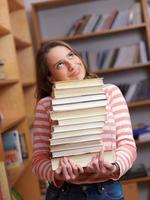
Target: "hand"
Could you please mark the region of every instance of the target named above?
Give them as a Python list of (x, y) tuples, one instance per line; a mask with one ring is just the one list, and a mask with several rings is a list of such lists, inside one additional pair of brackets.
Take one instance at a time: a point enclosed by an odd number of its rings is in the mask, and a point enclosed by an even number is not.
[(119, 168), (116, 167), (116, 165), (114, 165), (105, 161), (104, 160), (103, 152), (101, 152), (95, 155), (87, 166), (86, 168), (86, 172), (91, 173), (97, 174), (102, 177), (112, 177), (113, 174), (115, 174), (119, 173)]
[(54, 177), (55, 175), (55, 179), (60, 180), (62, 180), (67, 181), (76, 179), (80, 174), (84, 172), (83, 168), (73, 162), (73, 161), (66, 157), (60, 159), (60, 164), (57, 170), (55, 170)]

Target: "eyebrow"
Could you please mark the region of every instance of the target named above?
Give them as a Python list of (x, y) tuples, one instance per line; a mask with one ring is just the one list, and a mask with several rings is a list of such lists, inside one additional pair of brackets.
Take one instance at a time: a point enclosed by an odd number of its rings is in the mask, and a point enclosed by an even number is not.
[[(61, 62), (63, 62), (62, 58), (61, 60), (60, 60), (53, 65), (54, 66), (55, 66)], [(70, 53), (73, 53), (73, 51), (69, 50), (69, 51), (66, 56)]]

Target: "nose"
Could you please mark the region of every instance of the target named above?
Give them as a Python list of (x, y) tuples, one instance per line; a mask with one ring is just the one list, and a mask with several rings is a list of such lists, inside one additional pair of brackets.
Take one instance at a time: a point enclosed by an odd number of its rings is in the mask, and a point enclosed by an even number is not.
[(75, 67), (75, 62), (73, 60), (69, 59), (66, 60), (67, 66), (69, 71), (73, 71)]

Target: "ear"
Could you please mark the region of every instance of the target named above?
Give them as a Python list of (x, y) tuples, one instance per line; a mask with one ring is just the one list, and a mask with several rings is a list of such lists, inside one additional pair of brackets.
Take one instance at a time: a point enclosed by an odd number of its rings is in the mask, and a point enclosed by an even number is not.
[(47, 79), (50, 83), (54, 83), (54, 78), (52, 76), (48, 76)]

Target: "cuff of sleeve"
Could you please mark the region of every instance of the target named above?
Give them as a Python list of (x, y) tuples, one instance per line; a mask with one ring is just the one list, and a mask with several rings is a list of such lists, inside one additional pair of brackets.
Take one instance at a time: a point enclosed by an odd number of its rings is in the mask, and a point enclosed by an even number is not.
[(59, 188), (63, 185), (64, 181), (59, 180), (61, 181), (55, 179), (54, 172), (53, 170), (52, 175), (52, 181), (55, 187)]

